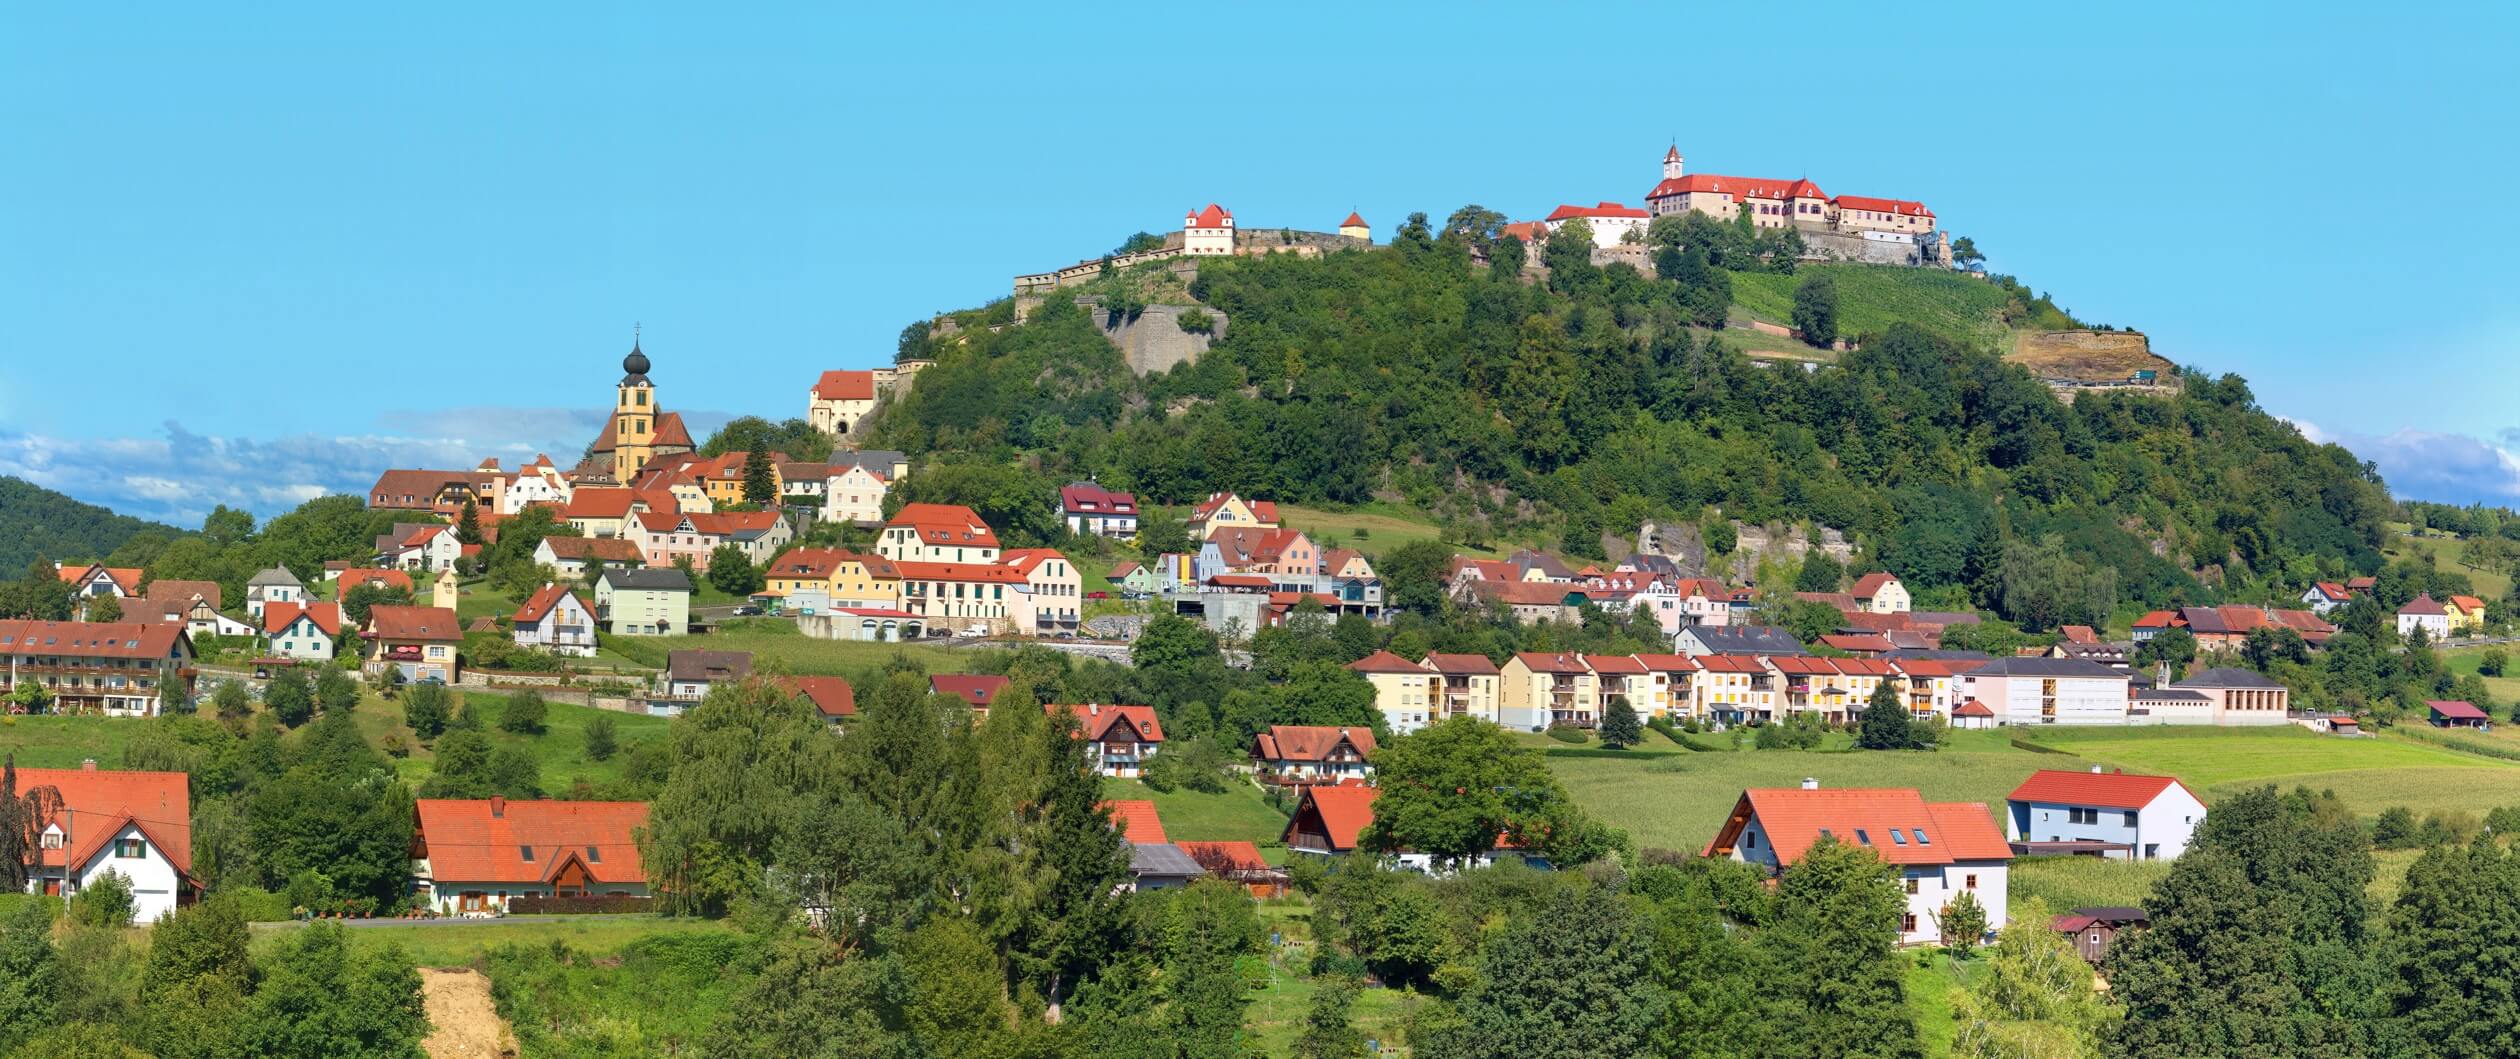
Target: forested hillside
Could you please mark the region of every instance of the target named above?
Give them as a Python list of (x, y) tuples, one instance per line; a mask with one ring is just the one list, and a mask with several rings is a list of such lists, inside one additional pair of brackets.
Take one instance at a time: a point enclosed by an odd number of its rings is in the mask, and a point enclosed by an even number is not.
[[(1662, 271), (1704, 281), (1664, 281), (1545, 248), (1546, 284), (1525, 282), (1518, 245), (1498, 244), (1493, 266), (1473, 260), (1489, 233), (1473, 223), (1437, 234), (1418, 217), (1387, 250), (1204, 261), (1191, 293), (1232, 320), (1210, 354), (1161, 376), (1132, 378), (1088, 311), (1055, 299), (1018, 325), (1004, 302), (957, 316), (953, 336), (920, 343), (937, 361), (876, 425), (877, 443), (952, 464), (977, 464), (1044, 496), (1060, 481), (1088, 476), (1173, 504), (1223, 489), (1302, 503), (1396, 499), (1430, 513), (1462, 542), (1538, 533), (1585, 557), (1640, 523), (1816, 524), (1847, 532), (1858, 545), (1857, 568), (1889, 567), (1910, 583), (2035, 623), (2174, 602), (2279, 598), (2311, 579), (2378, 569), (2390, 500), (2372, 469), (2340, 447), (2316, 445), (2257, 406), (2244, 379), (2192, 373), (2178, 396), (2089, 392), (2070, 405), (2001, 356), (1981, 327), (1942, 312), (1861, 333), (1864, 348), (1814, 372), (1756, 364), (1696, 322), (1721, 318), (1734, 274), (1689, 254)], [(2020, 588), (2067, 604), (2022, 615)], [(1786, 278), (1761, 274), (1740, 285), (1755, 299)], [(2023, 297), (2010, 282), (1987, 283), (1988, 295)], [(2040, 298), (2022, 316), (2063, 315)]]
[(154, 530), (171, 536), (178, 532), (172, 527), (122, 515), (14, 477), (0, 476), (0, 575), (13, 575), (38, 558), (57, 560), (92, 560), (104, 557), (138, 533)]

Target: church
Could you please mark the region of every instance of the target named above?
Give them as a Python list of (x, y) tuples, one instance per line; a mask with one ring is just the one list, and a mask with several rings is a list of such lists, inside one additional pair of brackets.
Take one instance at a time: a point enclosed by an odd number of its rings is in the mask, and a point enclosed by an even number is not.
[(607, 478), (614, 484), (628, 484), (652, 458), (692, 453), (696, 447), (679, 414), (665, 411), (657, 404), (654, 385), (647, 375), (651, 365), (635, 336), (633, 349), (622, 361), (624, 375), (617, 386), (615, 409), (604, 431), (589, 445), (587, 458), (576, 471), (577, 484), (600, 484), (594, 479)]

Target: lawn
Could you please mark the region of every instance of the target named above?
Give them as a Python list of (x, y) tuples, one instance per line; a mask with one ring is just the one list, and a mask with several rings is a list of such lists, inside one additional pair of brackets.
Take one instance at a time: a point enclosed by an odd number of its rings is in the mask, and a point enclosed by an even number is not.
[(756, 669), (781, 668), (792, 675), (863, 675), (898, 654), (905, 654), (929, 672), (963, 672), (971, 669), (972, 657), (931, 645), (822, 640), (805, 637), (792, 622), (780, 619), (750, 619), (731, 622), (714, 634), (653, 637), (603, 637), (605, 649), (634, 663), (661, 669), (672, 650), (746, 651), (753, 654)]
[(2030, 753), (2001, 741), (2001, 733), (1955, 733), (1951, 748), (1935, 752), (1888, 752), (1759, 750), (1698, 753), (1682, 750), (1652, 734), (1636, 749), (1620, 752), (1548, 744), (1543, 754), (1579, 804), (1608, 824), (1625, 829), (1638, 846), (1686, 851), (1701, 849), (1713, 835), (1743, 789), (1753, 787), (1792, 787), (1809, 777), (1828, 787), (1914, 787), (1931, 800), (1984, 802), (1996, 814), (2006, 795), (2033, 771), (2043, 767), (2081, 767), (2083, 763), (2071, 756)]
[[(1440, 540), (1442, 528), (1426, 516), (1396, 504), (1375, 502), (1348, 508), (1334, 509), (1287, 504), (1279, 505), (1282, 524), (1302, 531), (1323, 548), (1352, 548), (1376, 557), (1402, 544), (1418, 540)], [(1482, 557), (1497, 557), (1506, 553), (1455, 544), (1453, 550)]]
[(1136, 779), (1107, 778), (1103, 781), (1106, 799), (1148, 799), (1154, 801), (1168, 838), (1173, 841), (1249, 841), (1269, 847), (1279, 843), (1289, 816), (1270, 805), (1256, 785), (1240, 781), (1223, 793), (1213, 794), (1177, 789), (1171, 792), (1157, 792)]
[(2511, 591), (2512, 581), (2510, 574), (2468, 566), (2460, 561), (2464, 547), (2463, 541), (2456, 537), (2404, 534), (2383, 547), (2383, 554), (2393, 559), (2412, 556), (2430, 556), (2436, 569), (2458, 572), (2468, 577), (2479, 598), (2491, 600), (2505, 597)]
[(1734, 306), (1771, 322), (1790, 322), (1794, 289), (1808, 275), (1829, 275), (1840, 297), (1838, 324), (1841, 335), (1885, 331), (1894, 322), (1909, 322), (1958, 339), (1977, 339), (1994, 345), (2007, 334), (1999, 315), (2010, 296), (1998, 286), (1950, 270), (1850, 264), (1804, 265), (1792, 275), (1733, 272)]
[[(2487, 650), (2500, 650), (2505, 654), (2507, 666), (2506, 674), (2520, 674), (2520, 645), (2502, 644), (2489, 647), (2458, 648), (2442, 652), (2449, 671), (2461, 676), (2478, 673), (2483, 656)], [(2505, 675), (2482, 677), (2489, 693), (2494, 697), (2495, 705), (2490, 712), (2507, 713), (2507, 708), (2520, 699), (2520, 676)]]
[[(1301, 1033), (1318, 986), (1307, 974), (1313, 950), (1308, 899), (1299, 895), (1260, 902), (1259, 912), (1264, 922), (1279, 941), (1268, 957), (1267, 984), (1252, 997), (1245, 1019), (1261, 1055), (1278, 1056), (1289, 1055), (1295, 1038)], [(1389, 1050), (1397, 1050), (1403, 1022), (1418, 998), (1411, 992), (1371, 986), (1358, 991), (1350, 1010), (1350, 1023)]]
[(94, 758), (103, 769), (122, 768), (123, 756), (138, 725), (146, 723), (138, 719), (91, 716), (0, 716), (0, 751), (13, 756), (18, 766), (48, 768), (76, 768), (86, 758)]
[[(638, 939), (673, 933), (732, 934), (732, 928), (723, 921), (673, 919), (652, 915), (521, 917), (506, 920), (479, 922), (447, 922), (359, 928), (347, 932), (355, 945), (375, 947), (398, 943), (421, 967), (473, 967), (490, 949), (509, 944), (547, 946), (558, 940), (583, 953), (614, 954)], [(283, 933), (300, 928), (298, 923), (252, 924), (253, 946), (267, 950)]]
[(1939, 948), (1916, 950), (1901, 954), (1907, 962), (1904, 985), (1909, 1008), (1915, 1019), (1924, 1053), (1929, 1056), (1948, 1056), (1956, 1025), (1951, 998), (1952, 991), (1966, 988), (1987, 973), (1987, 963), (1982, 958), (1963, 962), (1953, 960)]
[(2448, 808), (2482, 809), (2520, 802), (2520, 765), (2393, 738), (2341, 739), (2286, 725), (2251, 729), (2185, 728), (2129, 728), (2043, 729), (2031, 735), (2043, 746), (2064, 750), (2093, 762), (2129, 770), (2177, 776), (2210, 803), (2239, 790), (2267, 784), (2334, 791), (2359, 814), (2372, 815), (2397, 805), (2420, 812)]

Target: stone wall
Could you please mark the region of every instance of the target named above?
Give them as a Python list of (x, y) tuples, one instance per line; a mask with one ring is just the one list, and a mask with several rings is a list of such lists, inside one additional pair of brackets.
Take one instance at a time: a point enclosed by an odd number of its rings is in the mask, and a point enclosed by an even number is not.
[[(1151, 305), (1135, 318), (1115, 321), (1099, 310), (1098, 299), (1079, 299), (1079, 303), (1094, 311), (1096, 320), (1104, 325), (1104, 334), (1118, 347), (1131, 370), (1140, 375), (1164, 372), (1181, 363), (1194, 362), (1227, 332), (1228, 316), (1220, 311), (1193, 306)], [(1206, 313), (1213, 322), (1211, 334), (1197, 334), (1180, 329), (1180, 316), (1195, 307)]]
[(1806, 247), (1803, 259), (1891, 265), (1949, 267), (1947, 243), (1940, 232), (1926, 234), (1913, 242), (1866, 238), (1860, 233), (1805, 230), (1800, 231)]

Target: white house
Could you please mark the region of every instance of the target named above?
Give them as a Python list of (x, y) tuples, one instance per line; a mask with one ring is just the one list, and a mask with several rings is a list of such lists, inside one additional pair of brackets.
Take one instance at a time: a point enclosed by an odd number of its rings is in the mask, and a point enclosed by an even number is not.
[(2351, 599), (2351, 592), (2339, 583), (2323, 581), (2315, 583), (2303, 593), (2300, 599), (2312, 612), (2323, 617), (2342, 606)]
[(189, 874), (191, 823), (187, 775), (181, 772), (100, 771), (91, 759), (78, 769), (21, 768), (15, 772), (19, 797), (45, 788), (59, 794), (58, 808), (37, 820), (35, 848), (28, 851), (29, 892), (71, 897), (109, 872), (121, 874), (132, 890), (135, 922), (147, 923), (177, 907), (198, 887)]
[(1134, 494), (1109, 490), (1094, 481), (1070, 483), (1060, 489), (1063, 515), (1071, 533), (1089, 536), (1103, 536), (1121, 540), (1131, 540), (1136, 536), (1139, 517), (1139, 506)]
[(2000, 658), (1960, 675), (1957, 696), (1963, 700), (1976, 699), (1994, 710), (1998, 723), (2007, 725), (2092, 724), (2123, 724), (2128, 721), (2128, 672), (2084, 659), (2029, 658)]
[(1704, 854), (1757, 864), (1773, 872), (1791, 867), (1822, 837), (1869, 849), (1898, 872), (1908, 905), (1899, 928), (1903, 944), (1926, 944), (1941, 941), (1940, 914), (1962, 893), (1972, 894), (1985, 911), (1989, 932), (2006, 924), (2010, 848), (1983, 803), (1927, 803), (1915, 789), (1824, 789), (1808, 778), (1799, 789), (1746, 789)]
[(449, 915), (502, 913), (518, 897), (649, 897), (635, 832), (648, 822), (647, 803), (540, 800), (424, 799), (417, 801), (413, 889), (434, 911)]
[(499, 514), (515, 514), (534, 504), (566, 506), (575, 486), (550, 460), (547, 455), (538, 455), (536, 460), (519, 468), (499, 497)]
[(257, 572), (246, 584), (246, 609), (253, 618), (261, 620), (266, 604), (273, 602), (302, 603), (309, 598), (303, 584), (283, 567), (276, 566)]
[(329, 602), (306, 603), (273, 602), (265, 605), (262, 616), (262, 633), (268, 641), (271, 656), (316, 662), (329, 661), (335, 657), (342, 624), (342, 616), (338, 604)]
[(2005, 833), (2018, 852), (2092, 854), (2115, 859), (2173, 860), (2184, 852), (2207, 811), (2200, 798), (2173, 777), (2106, 772), (2094, 765), (2089, 771), (2039, 770), (2009, 794)]
[(1234, 252), (1235, 222), (1231, 212), (1214, 203), (1210, 203), (1204, 209), (1185, 213), (1183, 253), (1193, 256), (1228, 255)]
[(1895, 575), (1885, 572), (1874, 572), (1857, 579), (1849, 593), (1864, 612), (1879, 614), (1905, 613), (1911, 610), (1911, 596)]
[(1582, 219), (1590, 229), (1596, 248), (1608, 248), (1622, 245), (1632, 233), (1637, 241), (1643, 240), (1652, 216), (1649, 211), (1606, 201), (1590, 207), (1561, 204), (1542, 223), (1553, 236), (1569, 221)]
[(2396, 619), (2398, 635), (2402, 638), (2411, 636), (2414, 630), (2420, 627), (2425, 631), (2429, 642), (2437, 642), (2448, 637), (2450, 631), (2449, 616), (2446, 608), (2427, 593), (2419, 596), (2398, 610)]
[(535, 565), (548, 568), (567, 580), (581, 580), (591, 565), (599, 562), (608, 569), (627, 569), (645, 566), (645, 559), (636, 542), (622, 538), (571, 536), (548, 536), (538, 544), (533, 556)]
[(835, 465), (826, 481), (822, 516), (825, 520), (861, 523), (879, 523), (883, 520), (882, 509), (889, 486), (888, 478), (864, 464)]
[(1055, 718), (1061, 710), (1072, 711), (1081, 729), (1081, 737), (1089, 742), (1095, 767), (1105, 776), (1134, 777), (1141, 775), (1146, 760), (1158, 752), (1165, 738), (1152, 707), (1090, 704), (1077, 705), (1047, 704), (1044, 710)]
[(511, 621), (512, 640), (520, 647), (537, 648), (556, 654), (580, 657), (593, 657), (597, 649), (595, 612), (569, 586), (547, 583), (518, 608)]

